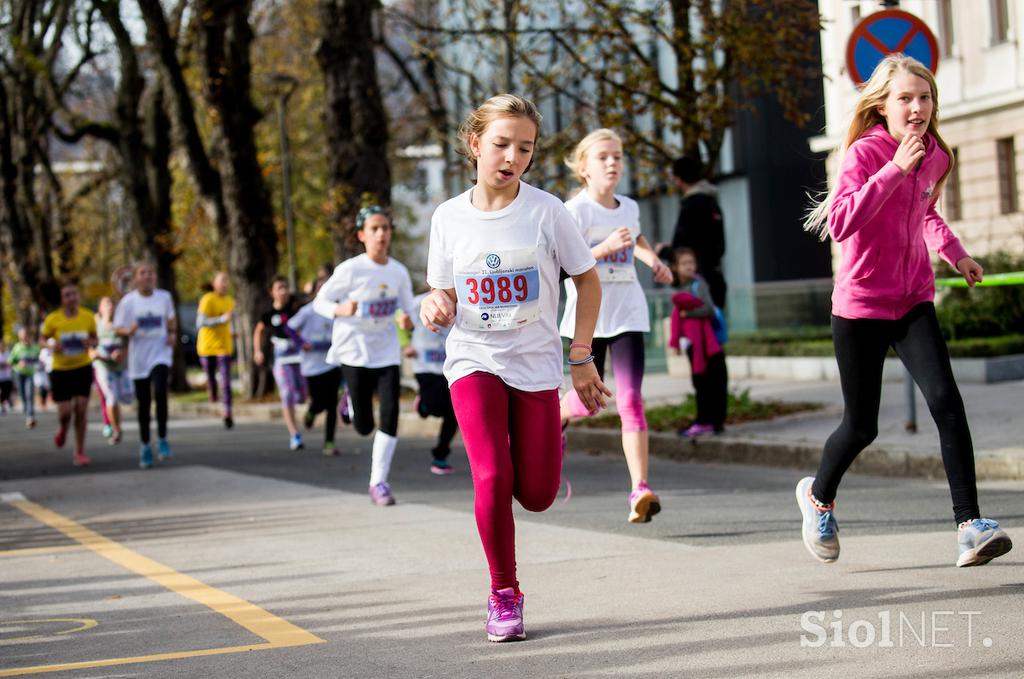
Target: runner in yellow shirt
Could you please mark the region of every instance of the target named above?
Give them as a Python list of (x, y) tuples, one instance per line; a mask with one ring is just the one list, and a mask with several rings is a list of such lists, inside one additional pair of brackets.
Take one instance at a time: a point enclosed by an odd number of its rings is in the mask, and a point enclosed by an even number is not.
[(96, 346), (97, 338), (95, 319), (90, 311), (79, 306), (80, 297), (77, 285), (72, 282), (65, 282), (61, 289), (61, 308), (49, 314), (43, 322), (42, 336), (53, 353), (53, 367), (50, 375), (52, 386), (52, 396), (58, 407), (58, 430), (53, 438), (57, 448), (62, 448), (66, 440), (67, 430), (73, 415), (75, 430), (75, 447), (73, 459), (74, 466), (87, 466), (91, 461), (84, 452), (84, 443), (87, 425), (87, 408), (93, 381), (93, 373), (89, 348)]
[(218, 375), (223, 402), (223, 419), (225, 427), (230, 429), (233, 425), (232, 413), (231, 364), (233, 349), (233, 331), (232, 324), (235, 301), (228, 295), (229, 277), (225, 272), (218, 272), (212, 282), (213, 291), (205, 294), (199, 301), (196, 324), (198, 329), (197, 352), (204, 371), (207, 377), (207, 389), (210, 403), (218, 401)]

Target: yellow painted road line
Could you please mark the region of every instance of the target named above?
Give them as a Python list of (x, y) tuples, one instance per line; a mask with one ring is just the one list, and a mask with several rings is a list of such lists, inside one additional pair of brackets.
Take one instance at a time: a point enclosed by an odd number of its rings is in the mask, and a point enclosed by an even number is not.
[(68, 545), (44, 547), (14, 549), (8, 550), (0, 550), (0, 558), (11, 558), (27, 556), (44, 555), (68, 552), (76, 552), (85, 550), (85, 546), (77, 545)]
[(92, 668), (181, 659), (238, 653), (287, 647), (286, 645), (268, 643), (251, 645), (176, 652), (170, 652), (145, 656), (139, 656), (67, 663), (0, 670), (0, 677), (8, 677)]
[(266, 644), (167, 653), (143, 656), (5, 670), (0, 670), (0, 677), (75, 669), (164, 660), (324, 643), (324, 640), (288, 622), (245, 600), (213, 587), (135, 552), (72, 520), (31, 501), (19, 499), (7, 502), (43, 523), (57, 530), (97, 554), (174, 592), (208, 607), (265, 640)]
[(11, 504), (45, 524), (57, 530), (103, 557), (131, 571), (148, 578), (168, 589), (208, 607), (270, 643), (291, 645), (319, 643), (323, 640), (245, 600), (213, 587), (135, 552), (53, 511), (27, 500), (19, 500)]

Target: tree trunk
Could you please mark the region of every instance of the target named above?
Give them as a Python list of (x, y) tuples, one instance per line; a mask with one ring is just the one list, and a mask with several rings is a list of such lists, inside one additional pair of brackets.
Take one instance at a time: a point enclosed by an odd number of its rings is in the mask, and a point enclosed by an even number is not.
[[(271, 203), (258, 158), (254, 129), (260, 117), (251, 100), (251, 75), (250, 52), (253, 37), (248, 21), (250, 2), (229, 3), (212, 0), (200, 0), (196, 9), (204, 74), (204, 94), (207, 102), (216, 113), (214, 120), (215, 157), (221, 180), (226, 221), (226, 241), (229, 251), (229, 268), (235, 274), (237, 307), (241, 310), (238, 319), (240, 361), (251, 362), (253, 329), (260, 315), (270, 304), (269, 285), (278, 268), (277, 234), (272, 217)], [(270, 391), (269, 366), (264, 365), (257, 370), (254, 365), (249, 384), (243, 384), (243, 390), (254, 396), (260, 396)]]
[[(125, 191), (130, 225), (155, 268), (158, 286), (171, 294), (175, 312), (178, 317), (179, 300), (174, 265), (177, 258), (172, 230), (169, 120), (163, 110), (163, 100), (159, 83), (152, 84), (148, 95), (134, 45), (120, 17), (118, 2), (93, 0), (114, 35), (120, 60), (120, 78), (115, 109), (116, 133), (116, 148), (119, 158), (119, 177)], [(184, 353), (179, 341), (175, 341), (170, 386), (176, 392), (188, 391)]]
[(212, 150), (208, 152), (197, 124), (195, 108), (177, 53), (177, 48), (159, 0), (139, 0), (149, 41), (157, 55), (177, 144), (186, 152), (191, 176), (207, 207), (228, 252), (228, 269), (236, 286), (237, 358), (243, 393), (259, 397), (274, 389), (269, 366), (255, 366), (252, 360), (252, 333), (257, 320), (269, 303), (269, 283), (278, 266), (277, 238), (269, 201), (256, 154), (253, 129), (258, 116), (251, 102), (249, 53), (252, 37), (248, 24), (249, 2), (231, 3), (208, 0), (198, 1), (194, 20), (204, 67), (204, 92), (207, 103), (217, 112)]
[[(3, 255), (12, 289), (24, 290), (27, 294), (17, 296), (21, 303), (18, 309), (19, 318), (26, 320), (38, 315), (32, 308), (52, 309), (55, 281), (51, 251), (50, 225), (46, 217), (47, 211), (37, 198), (34, 169), (40, 161), (37, 155), (41, 138), (46, 132), (46, 126), (40, 124), (41, 104), (37, 97), (37, 71), (26, 63), (23, 52), (16, 52), (15, 57), (3, 65), (0, 74), (0, 251)], [(8, 33), (18, 35), (22, 41), (33, 41), (31, 16), (20, 16), (29, 25), (4, 27)]]
[(319, 9), (322, 31), (317, 58), (325, 77), (325, 125), (328, 141), (330, 197), (336, 258), (341, 261), (353, 255), (354, 220), (359, 209), (366, 204), (390, 205), (391, 174), (387, 159), (388, 127), (377, 75), (374, 46), (373, 18), (379, 3), (362, 0), (320, 0)]

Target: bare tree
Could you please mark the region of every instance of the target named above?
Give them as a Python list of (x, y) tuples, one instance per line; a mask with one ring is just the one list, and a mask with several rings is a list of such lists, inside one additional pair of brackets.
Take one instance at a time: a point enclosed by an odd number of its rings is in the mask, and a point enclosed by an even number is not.
[(317, 57), (325, 78), (325, 123), (329, 161), (330, 201), (337, 259), (345, 259), (353, 253), (346, 237), (352, 234), (356, 213), (366, 203), (391, 204), (391, 174), (387, 158), (388, 125), (378, 81), (374, 44), (374, 15), (381, 10), (378, 2), (366, 0), (321, 0), (319, 8), (323, 30), (317, 50)]
[[(228, 267), (236, 286), (239, 365), (244, 391), (258, 397), (273, 389), (268, 366), (258, 367), (253, 364), (252, 334), (259, 316), (269, 304), (269, 282), (278, 269), (279, 257), (271, 206), (256, 148), (254, 129), (261, 115), (252, 103), (250, 52), (253, 36), (249, 23), (250, 2), (226, 2), (215, 0), (197, 0), (191, 19), (201, 65), (203, 97), (213, 119), (209, 147), (201, 134), (197, 118), (197, 105), (185, 80), (183, 62), (185, 49), (179, 51), (178, 30), (166, 16), (159, 0), (138, 0), (147, 29), (148, 40), (157, 58), (176, 141), (187, 157), (190, 174), (214, 221), (227, 250)], [(182, 14), (180, 5), (173, 17)]]

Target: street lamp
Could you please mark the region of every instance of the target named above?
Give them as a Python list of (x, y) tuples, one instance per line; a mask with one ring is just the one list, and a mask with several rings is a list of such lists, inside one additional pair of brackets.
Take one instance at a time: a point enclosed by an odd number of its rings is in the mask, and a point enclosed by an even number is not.
[(268, 75), (265, 80), (277, 89), (277, 110), (279, 126), (280, 148), (282, 166), (283, 198), (282, 204), (286, 222), (286, 241), (288, 265), (288, 278), (293, 294), (297, 289), (297, 270), (294, 226), (291, 202), (291, 174), (290, 159), (286, 121), (286, 112), (288, 100), (299, 84), (298, 79), (290, 74), (276, 72)]

